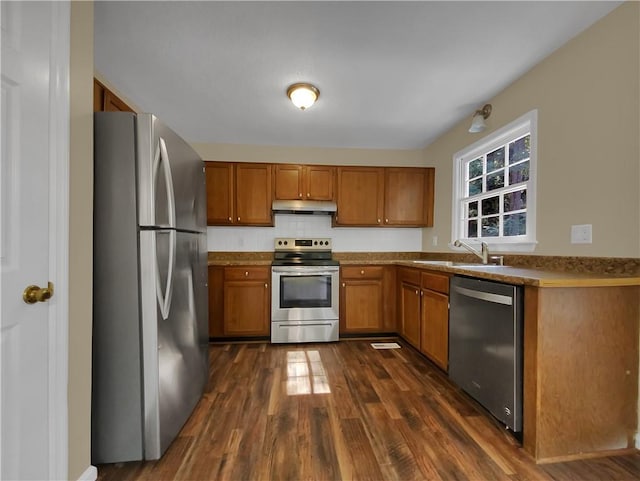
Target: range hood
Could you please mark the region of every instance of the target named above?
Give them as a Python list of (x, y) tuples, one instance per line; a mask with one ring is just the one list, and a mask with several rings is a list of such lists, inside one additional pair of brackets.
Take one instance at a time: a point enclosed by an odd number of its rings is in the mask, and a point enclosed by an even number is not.
[(336, 212), (337, 206), (335, 202), (331, 201), (296, 200), (274, 200), (272, 208), (273, 212), (277, 214), (318, 214), (331, 215)]

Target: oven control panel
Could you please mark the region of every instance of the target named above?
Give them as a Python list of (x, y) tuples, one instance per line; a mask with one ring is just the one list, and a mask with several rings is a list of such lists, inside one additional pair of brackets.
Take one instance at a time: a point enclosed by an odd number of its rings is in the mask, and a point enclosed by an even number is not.
[(322, 250), (324, 251), (331, 250), (331, 238), (275, 238), (274, 244), (276, 251), (295, 251)]

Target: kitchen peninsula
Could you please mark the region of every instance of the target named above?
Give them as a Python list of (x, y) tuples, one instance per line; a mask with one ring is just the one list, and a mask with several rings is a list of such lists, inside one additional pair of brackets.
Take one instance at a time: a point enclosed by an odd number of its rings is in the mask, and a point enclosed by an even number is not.
[[(636, 259), (584, 259), (579, 264), (575, 258), (528, 256), (508, 256), (507, 266), (455, 266), (438, 260), (469, 262), (469, 256), (453, 254), (387, 253), (334, 253), (343, 268), (353, 266), (380, 266), (394, 282), (390, 304), (387, 290), (383, 318), (393, 317), (392, 328), (386, 323), (380, 332), (399, 335), (423, 353), (420, 336), (413, 338), (404, 334), (401, 306), (402, 297), (400, 272), (415, 272), (419, 279), (420, 274), (463, 275), (505, 282), (524, 286), (524, 408), (523, 448), (540, 463), (551, 462), (633, 451), (637, 422), (638, 388), (638, 320), (640, 316), (640, 277)], [(210, 326), (220, 322), (214, 308), (220, 287), (214, 276), (229, 266), (269, 266), (272, 253), (210, 253), (209, 258), (211, 299)], [(427, 354), (428, 358), (446, 371), (446, 366)]]

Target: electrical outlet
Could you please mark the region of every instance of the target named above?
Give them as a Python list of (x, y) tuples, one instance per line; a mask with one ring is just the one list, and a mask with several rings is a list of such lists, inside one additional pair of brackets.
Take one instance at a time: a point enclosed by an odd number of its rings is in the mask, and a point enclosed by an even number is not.
[(432, 239), (432, 244), (433, 246), (437, 246), (438, 244), (438, 236), (433, 236)]
[(571, 244), (592, 244), (592, 226), (590, 223), (585, 225), (571, 225)]

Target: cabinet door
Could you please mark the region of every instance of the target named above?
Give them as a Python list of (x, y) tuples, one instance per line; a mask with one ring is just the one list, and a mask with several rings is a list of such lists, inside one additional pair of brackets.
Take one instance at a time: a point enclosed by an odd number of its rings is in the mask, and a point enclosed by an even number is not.
[(421, 351), (439, 366), (446, 371), (448, 368), (448, 337), (449, 315), (449, 300), (448, 296), (431, 290), (422, 290)]
[(385, 225), (414, 226), (432, 226), (433, 196), (433, 169), (417, 168), (385, 168), (385, 192), (384, 219)]
[(333, 191), (334, 182), (335, 168), (327, 166), (305, 166), (304, 171), (304, 196), (310, 200), (318, 200), (329, 201), (334, 199)]
[(341, 331), (346, 332), (380, 332), (383, 326), (382, 283), (382, 279), (364, 279), (360, 280), (345, 280), (342, 282), (341, 317)]
[(121, 99), (100, 82), (94, 78), (94, 112), (106, 111), (107, 112), (116, 112), (120, 111), (129, 112), (134, 112), (134, 110)]
[(270, 317), (269, 313), (270, 299), (270, 291), (268, 282), (258, 280), (238, 281), (224, 281), (224, 334), (228, 336), (268, 336), (270, 332)]
[(416, 348), (420, 349), (420, 312), (421, 308), (420, 293), (420, 288), (403, 282), (401, 285), (400, 300), (400, 308), (401, 336)]
[(209, 322), (209, 337), (212, 338), (222, 337), (224, 334), (224, 303), (223, 299), (224, 291), (224, 267), (220, 266), (208, 266), (208, 290), (209, 312), (208, 318)]
[(337, 167), (337, 214), (335, 218), (336, 225), (355, 225), (364, 226), (381, 225), (383, 215), (384, 175), (384, 168)]
[(235, 223), (245, 225), (273, 225), (272, 208), (273, 195), (272, 194), (272, 173), (270, 164), (259, 164), (239, 163), (234, 167), (236, 168), (235, 179), (236, 194), (235, 215)]
[(298, 200), (303, 198), (303, 167), (299, 165), (279, 164), (274, 165), (275, 187), (275, 198), (279, 200)]
[(226, 225), (233, 224), (234, 219), (233, 202), (234, 196), (233, 163), (211, 162), (205, 162), (205, 166), (207, 197), (207, 225)]

